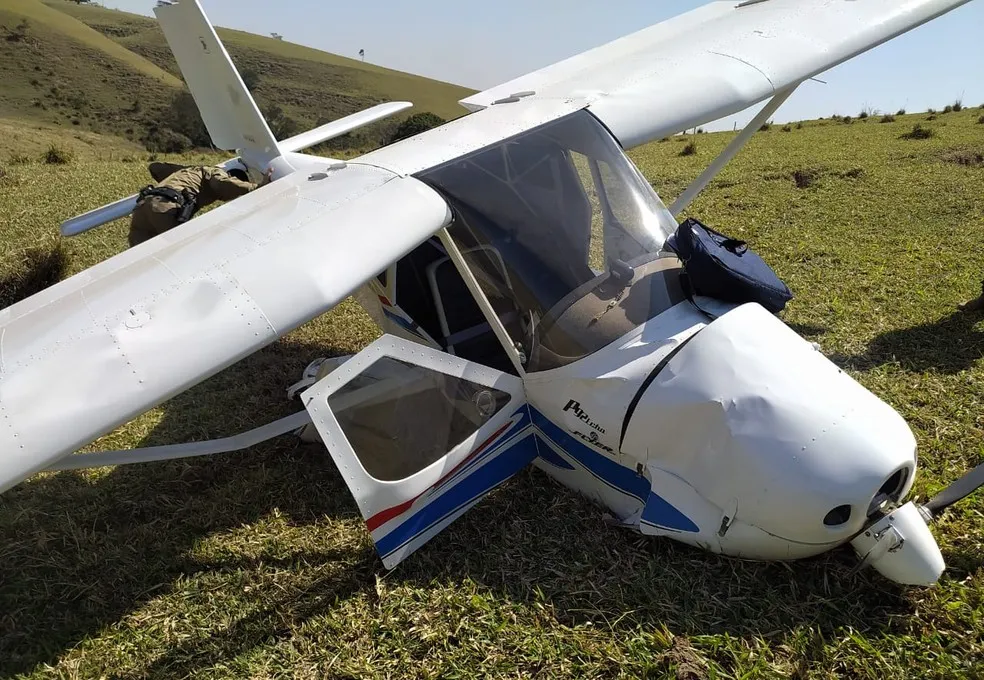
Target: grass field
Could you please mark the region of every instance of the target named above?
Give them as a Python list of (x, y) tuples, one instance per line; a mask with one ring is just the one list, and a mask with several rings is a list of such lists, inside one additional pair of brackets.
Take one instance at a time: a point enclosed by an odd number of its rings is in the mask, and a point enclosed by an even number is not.
[[(0, 497), (0, 675), (37, 678), (240, 677), (359, 677), (984, 678), (984, 493), (959, 504), (935, 527), (949, 570), (933, 589), (899, 588), (870, 571), (857, 573), (850, 548), (792, 564), (744, 562), (610, 529), (598, 509), (533, 469), (519, 474), (391, 573), (384, 572), (344, 483), (324, 450), (285, 439), (219, 458), (36, 476)], [(782, 318), (908, 419), (918, 439), (921, 471), (914, 492), (929, 495), (980, 461), (984, 452), (984, 317), (955, 314), (956, 304), (978, 294), (984, 273), (984, 128), (977, 108), (926, 119), (926, 113), (898, 116), (894, 122), (820, 120), (760, 133), (692, 206), (688, 214), (752, 243), (797, 295)], [(355, 352), (379, 333), (364, 313), (350, 302), (95, 443), (92, 448), (150, 445), (221, 436), (297, 410), (283, 391), (316, 356)], [(0, 182), (0, 280), (17, 272), (31, 247), (55, 245), (58, 221), (129, 193), (147, 181), (144, 164), (89, 157), (64, 165), (10, 164), (0, 157), (7, 174)], [(733, 137), (720, 133), (674, 138), (635, 150), (631, 155), (667, 202)], [(64, 243), (67, 276), (124, 249), (126, 224), (119, 223)], [(902, 139), (917, 122), (935, 131), (929, 139)], [(679, 155), (691, 140), (697, 153)]]
[(0, 31), (5, 37), (0, 43), (0, 116), (97, 133), (112, 133), (121, 137), (138, 138), (145, 122), (126, 110), (131, 104), (133, 96), (121, 97), (121, 93), (141, 93), (142, 107), (149, 116), (156, 119), (183, 85), (179, 79), (71, 17), (34, 0), (11, 0), (0, 5)]

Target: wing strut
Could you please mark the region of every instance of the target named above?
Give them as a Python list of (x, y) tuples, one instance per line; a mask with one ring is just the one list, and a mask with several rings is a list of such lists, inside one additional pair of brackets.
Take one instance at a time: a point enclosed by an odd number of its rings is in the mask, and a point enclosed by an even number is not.
[(762, 109), (725, 148), (698, 177), (674, 202), (669, 209), (674, 218), (683, 211), (737, 153), (741, 150), (751, 137), (788, 98), (800, 83), (796, 83), (791, 86), (777, 92)]
[(304, 410), (245, 432), (219, 439), (118, 451), (106, 451), (71, 455), (63, 457), (44, 471), (75, 470), (122, 464), (154, 462), (237, 451), (245, 449), (273, 438), (302, 428), (311, 422), (310, 414)]

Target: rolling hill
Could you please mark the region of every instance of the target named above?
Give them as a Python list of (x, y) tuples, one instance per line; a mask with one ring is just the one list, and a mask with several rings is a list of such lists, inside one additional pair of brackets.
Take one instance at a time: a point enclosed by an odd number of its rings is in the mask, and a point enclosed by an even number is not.
[[(0, 7), (0, 117), (65, 126), (90, 132), (115, 135), (143, 143), (152, 151), (162, 128), (175, 128), (172, 104), (184, 87), (176, 64), (156, 21), (145, 16), (61, 0), (5, 0)], [(472, 93), (469, 89), (341, 57), (280, 40), (227, 29), (217, 31), (264, 111), (275, 103), (298, 128), (308, 128), (383, 101), (408, 100), (416, 104), (412, 112), (429, 111), (447, 120), (466, 112), (456, 101)], [(366, 130), (359, 143), (374, 144), (399, 122), (399, 117)]]

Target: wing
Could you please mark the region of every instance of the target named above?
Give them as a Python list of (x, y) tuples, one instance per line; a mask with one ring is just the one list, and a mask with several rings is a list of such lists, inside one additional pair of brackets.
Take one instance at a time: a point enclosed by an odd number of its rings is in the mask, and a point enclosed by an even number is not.
[(475, 111), (515, 94), (531, 93), (531, 99), (573, 96), (590, 100), (589, 107), (627, 148), (731, 115), (970, 1), (964, 0), (732, 0), (715, 2), (462, 100), (461, 104)]
[(0, 492), (141, 413), (246, 356), (338, 303), (364, 282), (444, 226), (451, 217), (444, 200), (422, 182), (373, 167), (353, 164), (322, 174), (295, 173), (218, 208), (97, 265), (0, 312)]

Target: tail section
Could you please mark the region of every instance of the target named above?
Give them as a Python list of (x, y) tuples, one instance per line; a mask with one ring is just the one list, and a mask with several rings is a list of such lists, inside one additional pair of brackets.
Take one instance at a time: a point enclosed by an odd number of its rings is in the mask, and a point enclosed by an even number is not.
[(265, 168), (281, 154), (276, 140), (240, 76), (226, 50), (197, 0), (181, 0), (175, 4), (157, 6), (154, 11), (187, 85), (196, 103), (214, 145), (224, 150), (239, 150), (246, 164), (255, 168)]
[[(272, 133), (226, 50), (197, 0), (180, 0), (167, 4), (159, 4), (154, 11), (214, 145), (220, 149), (237, 152), (239, 156), (219, 164), (222, 168), (243, 167), (257, 182), (269, 169), (276, 180), (314, 162), (322, 165), (333, 160), (302, 154), (298, 152), (410, 108), (411, 102), (391, 102), (380, 104), (278, 142)], [(64, 221), (61, 226), (62, 236), (74, 236), (128, 215), (133, 211), (138, 198), (135, 194)]]

